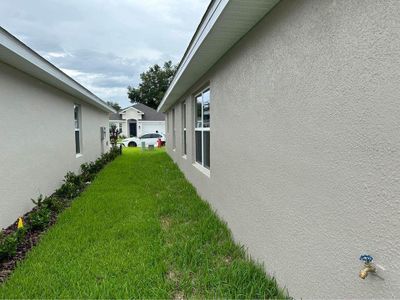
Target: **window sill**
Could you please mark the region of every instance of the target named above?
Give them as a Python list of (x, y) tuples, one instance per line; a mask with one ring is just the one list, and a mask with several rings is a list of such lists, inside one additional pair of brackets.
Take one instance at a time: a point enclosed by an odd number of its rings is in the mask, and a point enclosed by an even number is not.
[(76, 158), (79, 158), (83, 156), (83, 154), (79, 153), (80, 154), (76, 154)]
[(174, 152), (176, 152), (176, 148), (175, 148), (171, 150)]
[(205, 175), (209, 178), (210, 178), (210, 170), (206, 168), (199, 164), (200, 163), (194, 162), (196, 163), (191, 164), (202, 173)]
[(187, 159), (187, 155), (183, 155), (182, 158), (186, 160)]

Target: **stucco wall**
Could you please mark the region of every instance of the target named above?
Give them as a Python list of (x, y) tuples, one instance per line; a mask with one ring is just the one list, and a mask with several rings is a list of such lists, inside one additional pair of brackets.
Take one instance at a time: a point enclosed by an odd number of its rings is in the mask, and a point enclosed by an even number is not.
[(122, 114), (122, 118), (125, 120), (135, 119), (136, 120), (141, 120), (142, 118), (142, 113), (141, 113), (137, 110), (134, 108), (128, 108), (124, 114)]
[[(172, 150), (172, 122), (168, 125), (168, 152), (205, 199), (209, 201), (233, 231), (235, 239), (246, 246), (252, 256), (265, 264), (267, 271), (276, 276), (281, 286), (286, 286), (293, 297), (356, 298), (400, 297), (400, 127), (399, 123), (400, 109), (400, 1), (357, 0), (328, 1), (282, 1), (205, 76), (182, 100), (187, 100), (188, 154), (186, 160), (182, 156), (181, 121), (180, 103), (175, 106), (176, 114), (177, 150)], [(211, 174), (209, 178), (193, 167), (193, 93), (208, 81), (211, 88)], [(371, 254), (382, 268), (378, 269), (379, 276), (370, 276), (364, 281), (357, 276), (362, 266), (358, 259), (362, 253)], [(168, 122), (172, 119), (168, 111)]]
[[(102, 145), (100, 135), (100, 126), (108, 127), (108, 114), (83, 102), (72, 97), (0, 62), (0, 128), (0, 199), (0, 228), (8, 226), (17, 218), (32, 208), (31, 198), (35, 198), (40, 194), (49, 195), (61, 185), (64, 175), (69, 171), (78, 172), (82, 163), (95, 160), (102, 152), (108, 150), (108, 134)], [(82, 122), (82, 157), (76, 158), (74, 134), (74, 115), (73, 107), (74, 103), (81, 104)]]

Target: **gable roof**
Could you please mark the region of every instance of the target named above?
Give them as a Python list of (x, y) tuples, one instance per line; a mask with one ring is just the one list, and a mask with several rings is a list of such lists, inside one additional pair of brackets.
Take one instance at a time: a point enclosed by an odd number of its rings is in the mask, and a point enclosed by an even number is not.
[(102, 100), (69, 76), (41, 56), (19, 40), (4, 29), (5, 28), (0, 27), (0, 61), (44, 82), (77, 98), (106, 112), (115, 113), (115, 110), (109, 106)]
[(121, 109), (118, 113), (114, 114), (110, 114), (109, 119), (110, 120), (122, 120), (121, 113), (125, 112), (125, 111), (130, 109), (134, 109), (138, 111), (143, 114), (142, 119), (142, 120), (147, 121), (165, 121), (165, 116), (164, 114), (159, 112), (152, 108), (140, 103), (136, 103), (131, 106)]
[(140, 103), (137, 103), (131, 106), (143, 112), (144, 114), (142, 118), (142, 120), (151, 121), (165, 121), (165, 115), (162, 113), (152, 108)]
[(165, 112), (177, 101), (181, 98), (188, 89), (193, 85), (232, 47), (262, 19), (280, 0), (213, 0), (207, 9), (180, 63), (174, 78), (158, 108), (158, 111)]

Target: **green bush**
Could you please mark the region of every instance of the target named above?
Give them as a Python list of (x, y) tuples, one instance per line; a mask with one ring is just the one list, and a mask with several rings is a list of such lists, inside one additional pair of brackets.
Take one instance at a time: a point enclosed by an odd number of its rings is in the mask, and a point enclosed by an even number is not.
[(59, 198), (71, 199), (76, 197), (80, 192), (83, 187), (83, 185), (82, 178), (78, 175), (76, 175), (72, 172), (68, 172), (64, 179), (64, 184), (55, 192), (56, 196), (61, 197)]
[(47, 197), (43, 197), (43, 195), (40, 195), (37, 200), (31, 199), (31, 200), (39, 209), (44, 208), (48, 209), (57, 213), (62, 211), (66, 206), (66, 202), (61, 199), (55, 195), (54, 195)]
[(73, 172), (69, 172), (65, 175), (64, 180), (66, 182), (71, 183), (77, 186), (81, 186), (82, 184), (82, 180), (81, 176), (77, 175)]
[(27, 222), (30, 229), (35, 230), (42, 230), (46, 228), (49, 224), (51, 219), (51, 212), (48, 208), (42, 207), (41, 208), (37, 208), (37, 210), (31, 212), (27, 218)]
[(58, 213), (62, 211), (67, 205), (67, 203), (55, 195), (51, 195), (53, 196), (47, 197), (43, 200), (43, 202), (46, 208), (54, 212)]
[(17, 231), (13, 233), (6, 236), (1, 232), (0, 233), (0, 261), (15, 256), (19, 243), (21, 242), (25, 234), (25, 230), (21, 229), (18, 229)]
[(89, 162), (91, 163), (85, 163), (81, 165), (81, 173), (82, 181), (86, 183), (87, 182), (91, 182), (94, 178), (98, 170), (96, 169), (98, 169), (95, 163), (93, 162)]

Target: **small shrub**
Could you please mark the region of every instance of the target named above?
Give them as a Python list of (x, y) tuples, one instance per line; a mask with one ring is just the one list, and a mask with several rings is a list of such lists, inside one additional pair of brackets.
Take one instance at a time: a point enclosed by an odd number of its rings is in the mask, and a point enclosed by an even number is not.
[(43, 200), (43, 204), (44, 204), (46, 208), (54, 212), (58, 213), (62, 211), (67, 205), (67, 203), (55, 195), (48, 197), (45, 198), (45, 200)]
[(40, 208), (41, 207), (43, 206), (45, 199), (44, 199), (42, 194), (40, 194), (37, 200), (31, 199), (31, 200), (36, 206)]
[(2, 233), (0, 235), (0, 261), (14, 256), (16, 253), (18, 245), (19, 239), (17, 235), (18, 231), (13, 233), (6, 236)]
[(83, 187), (83, 184), (82, 179), (80, 176), (76, 175), (72, 172), (68, 172), (64, 179), (64, 184), (57, 190), (55, 194), (59, 197), (62, 198), (71, 199), (76, 197), (80, 192)]
[(94, 178), (97, 172), (97, 167), (94, 162), (89, 162), (91, 163), (85, 163), (81, 165), (81, 173), (82, 181), (85, 182), (91, 182)]
[(51, 217), (51, 212), (48, 208), (42, 207), (43, 208), (39, 208), (36, 210), (31, 212), (28, 217), (27, 219), (28, 223), (30, 229), (35, 230), (42, 230), (46, 228), (49, 225)]
[(37, 200), (31, 199), (31, 201), (39, 208), (37, 209), (45, 208), (55, 212), (60, 212), (65, 208), (66, 204), (66, 202), (61, 199), (55, 195), (54, 195), (47, 197), (43, 197), (43, 195), (40, 195)]
[(77, 186), (81, 186), (82, 184), (82, 180), (80, 176), (75, 174), (74, 172), (69, 172), (65, 175), (64, 180), (66, 182), (68, 182), (73, 184)]

